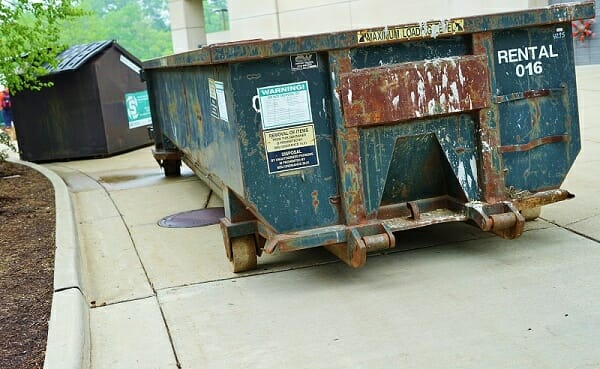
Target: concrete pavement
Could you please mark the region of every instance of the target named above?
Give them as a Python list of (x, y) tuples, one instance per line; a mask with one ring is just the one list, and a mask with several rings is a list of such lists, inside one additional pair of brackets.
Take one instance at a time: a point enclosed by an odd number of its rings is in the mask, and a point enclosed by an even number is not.
[[(526, 234), (514, 241), (502, 240), (463, 224), (447, 224), (403, 233), (398, 251), (370, 256), (364, 269), (350, 269), (322, 249), (260, 257), (258, 270), (237, 275), (230, 272), (218, 226), (184, 229), (162, 228), (155, 223), (163, 217), (182, 211), (222, 205), (222, 201), (187, 169), (180, 178), (164, 178), (147, 148), (111, 158), (48, 164), (41, 169), (59, 175), (68, 187), (63, 193), (57, 236), (56, 289), (51, 320), (46, 368), (267, 368), (600, 368), (600, 330), (600, 243), (600, 128), (596, 122), (600, 112), (600, 66), (578, 67), (580, 117), (582, 121), (583, 150), (563, 187), (578, 195), (574, 200), (546, 206), (541, 219), (528, 224)], [(63, 183), (55, 178), (55, 189)]]

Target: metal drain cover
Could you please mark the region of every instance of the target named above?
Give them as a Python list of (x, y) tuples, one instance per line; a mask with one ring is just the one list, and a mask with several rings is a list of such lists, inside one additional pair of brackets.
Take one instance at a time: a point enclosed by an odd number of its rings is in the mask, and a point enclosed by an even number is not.
[(224, 217), (224, 208), (220, 207), (215, 208), (208, 208), (189, 211), (179, 213), (165, 217), (158, 221), (158, 225), (162, 227), (173, 228), (189, 228), (206, 226), (220, 223), (219, 219)]

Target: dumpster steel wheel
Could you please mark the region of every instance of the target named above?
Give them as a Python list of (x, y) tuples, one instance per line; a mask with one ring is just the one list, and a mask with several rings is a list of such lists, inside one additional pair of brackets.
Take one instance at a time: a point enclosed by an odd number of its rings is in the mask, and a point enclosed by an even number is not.
[(526, 221), (532, 221), (540, 217), (541, 213), (541, 206), (531, 208), (523, 209), (520, 211)]
[(231, 239), (232, 257), (230, 261), (233, 272), (237, 273), (255, 269), (257, 265), (257, 259), (256, 244), (254, 235), (245, 236)]

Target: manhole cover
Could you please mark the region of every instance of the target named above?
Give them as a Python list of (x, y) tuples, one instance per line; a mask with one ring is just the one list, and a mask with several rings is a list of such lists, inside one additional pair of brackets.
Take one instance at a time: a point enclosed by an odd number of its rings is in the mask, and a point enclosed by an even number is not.
[(158, 221), (158, 225), (162, 227), (175, 228), (185, 228), (200, 227), (219, 223), (219, 219), (224, 217), (224, 208), (219, 207), (217, 208), (208, 208), (189, 211), (179, 213), (165, 217)]

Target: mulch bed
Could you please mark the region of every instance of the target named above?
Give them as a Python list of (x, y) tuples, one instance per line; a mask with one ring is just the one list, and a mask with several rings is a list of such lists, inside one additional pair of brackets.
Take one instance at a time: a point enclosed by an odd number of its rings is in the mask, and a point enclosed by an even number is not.
[(28, 368), (43, 368), (53, 289), (53, 283), (55, 236), (55, 203), (53, 187), (46, 177), (26, 166), (3, 161), (0, 166), (0, 368), (15, 369)]

